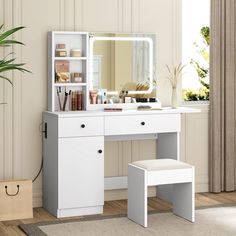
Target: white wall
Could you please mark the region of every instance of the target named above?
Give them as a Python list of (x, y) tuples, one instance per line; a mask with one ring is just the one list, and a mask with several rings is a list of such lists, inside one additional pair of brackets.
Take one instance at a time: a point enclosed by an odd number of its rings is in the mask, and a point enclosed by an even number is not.
[[(42, 121), (42, 111), (46, 110), (47, 90), (47, 42), (46, 37), (47, 31), (56, 30), (76, 30), (109, 32), (149, 32), (157, 34), (157, 50), (158, 60), (157, 64), (158, 80), (158, 95), (164, 105), (169, 104), (171, 92), (169, 84), (165, 78), (166, 74), (165, 64), (177, 64), (181, 59), (181, 0), (39, 0), (0, 0), (0, 22), (4, 23), (6, 28), (22, 25), (28, 27), (21, 33), (17, 33), (17, 39), (23, 40), (26, 44), (26, 48), (14, 47), (19, 61), (27, 62), (27, 68), (31, 70), (32, 74), (13, 73), (14, 88), (5, 82), (0, 81), (0, 101), (7, 101), (6, 105), (0, 106), (0, 179), (23, 178), (33, 178), (39, 169), (42, 157), (42, 137), (40, 131), (40, 125)], [(198, 168), (197, 172), (202, 183), (198, 190), (207, 191), (207, 112), (200, 115), (183, 115), (183, 122), (184, 132), (182, 132), (181, 152), (184, 159), (197, 164)], [(107, 170), (106, 175), (124, 174), (126, 163), (124, 154), (122, 159), (107, 155), (112, 158), (106, 165), (113, 165), (119, 161), (119, 169)], [(40, 206), (42, 199), (42, 176), (34, 184), (34, 206)], [(152, 141), (147, 141), (140, 143), (144, 148), (136, 155), (153, 157), (155, 147)], [(137, 143), (115, 143), (116, 148), (120, 148), (121, 152), (126, 153), (127, 147), (130, 151)], [(118, 197), (117, 193), (112, 193), (113, 198)], [(200, 139), (199, 135), (203, 135), (204, 139)], [(111, 148), (108, 143), (107, 150)]]

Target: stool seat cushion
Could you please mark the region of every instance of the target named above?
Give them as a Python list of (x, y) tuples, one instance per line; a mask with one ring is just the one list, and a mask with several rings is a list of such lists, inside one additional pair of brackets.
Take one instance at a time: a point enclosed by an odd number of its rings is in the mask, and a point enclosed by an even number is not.
[(177, 161), (178, 160), (168, 159), (156, 159), (152, 160), (143, 160), (131, 163), (134, 165), (142, 168), (147, 170), (148, 171), (162, 170), (166, 170), (181, 169), (192, 168), (192, 166), (183, 162)]

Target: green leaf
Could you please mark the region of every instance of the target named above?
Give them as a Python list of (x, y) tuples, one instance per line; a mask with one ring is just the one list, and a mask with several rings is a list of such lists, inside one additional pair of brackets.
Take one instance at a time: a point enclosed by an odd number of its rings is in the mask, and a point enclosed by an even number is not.
[(4, 76), (0, 75), (0, 79), (1, 78), (7, 81), (13, 86), (13, 85), (12, 81), (8, 78)]
[[(12, 85), (13, 85), (12, 81), (8, 78), (2, 75), (1, 74), (8, 71), (12, 71), (16, 70), (22, 72), (26, 72), (31, 73), (30, 71), (22, 67), (26, 66), (25, 65), (25, 63), (14, 63), (16, 59), (17, 58), (8, 57), (13, 54), (15, 54), (12, 52), (10, 53), (2, 59), (0, 61), (0, 78), (5, 80), (7, 81)], [(16, 40), (8, 39), (7, 38), (16, 32), (26, 27), (20, 26), (22, 27), (18, 27), (5, 31), (7, 32), (0, 33), (0, 47), (4, 47), (11, 46), (15, 44), (24, 45), (22, 42)], [(0, 25), (0, 30), (2, 30), (4, 25)]]
[(0, 46), (1, 47), (9, 47), (13, 45), (8, 44), (3, 44), (1, 45)]
[(18, 44), (23, 45), (25, 44), (19, 41), (13, 40), (3, 40), (1, 41), (0, 42), (0, 46), (10, 46), (12, 44)]
[(4, 60), (9, 56), (14, 54), (14, 52), (10, 52), (10, 53), (6, 55), (3, 59)]
[(209, 26), (204, 26), (203, 28), (202, 26), (200, 33), (201, 31), (201, 34), (205, 41), (208, 46), (210, 45), (210, 30)]
[(17, 27), (9, 30), (0, 35), (0, 43), (2, 41), (9, 36), (22, 29), (26, 27), (20, 26), (22, 27)]
[[(4, 65), (3, 63), (2, 67), (6, 67), (11, 66), (20, 67), (25, 65), (25, 63), (19, 63), (15, 64), (11, 63), (7, 63)], [(16, 59), (13, 59), (9, 60), (9, 62), (13, 60), (14, 60)]]
[[(0, 69), (0, 73), (13, 70), (17, 70), (23, 72), (27, 72), (32, 73), (26, 69), (22, 68), (18, 66), (15, 66), (15, 64), (12, 64), (1, 68)], [(21, 65), (20, 63), (19, 65)]]
[(5, 61), (4, 60), (0, 61), (0, 67), (2, 67), (11, 63), (17, 59), (15, 58)]

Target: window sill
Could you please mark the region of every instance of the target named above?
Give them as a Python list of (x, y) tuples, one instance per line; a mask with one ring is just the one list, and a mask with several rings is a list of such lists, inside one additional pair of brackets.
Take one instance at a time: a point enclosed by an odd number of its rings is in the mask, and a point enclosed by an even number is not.
[(181, 105), (185, 107), (189, 107), (201, 109), (202, 113), (204, 111), (209, 111), (210, 102), (208, 101), (183, 101)]

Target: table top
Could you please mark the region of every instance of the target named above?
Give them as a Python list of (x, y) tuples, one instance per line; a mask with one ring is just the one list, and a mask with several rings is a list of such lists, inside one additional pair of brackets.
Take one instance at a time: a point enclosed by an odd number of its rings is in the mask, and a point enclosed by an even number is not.
[(200, 113), (201, 109), (192, 108), (186, 107), (181, 107), (174, 109), (170, 107), (164, 107), (161, 109), (139, 110), (133, 109), (118, 111), (75, 111), (57, 112), (53, 112), (45, 111), (44, 113), (54, 116), (66, 118), (67, 117), (86, 116), (115, 116), (134, 115), (152, 115), (157, 114), (155, 115), (168, 114), (175, 114), (194, 113)]

